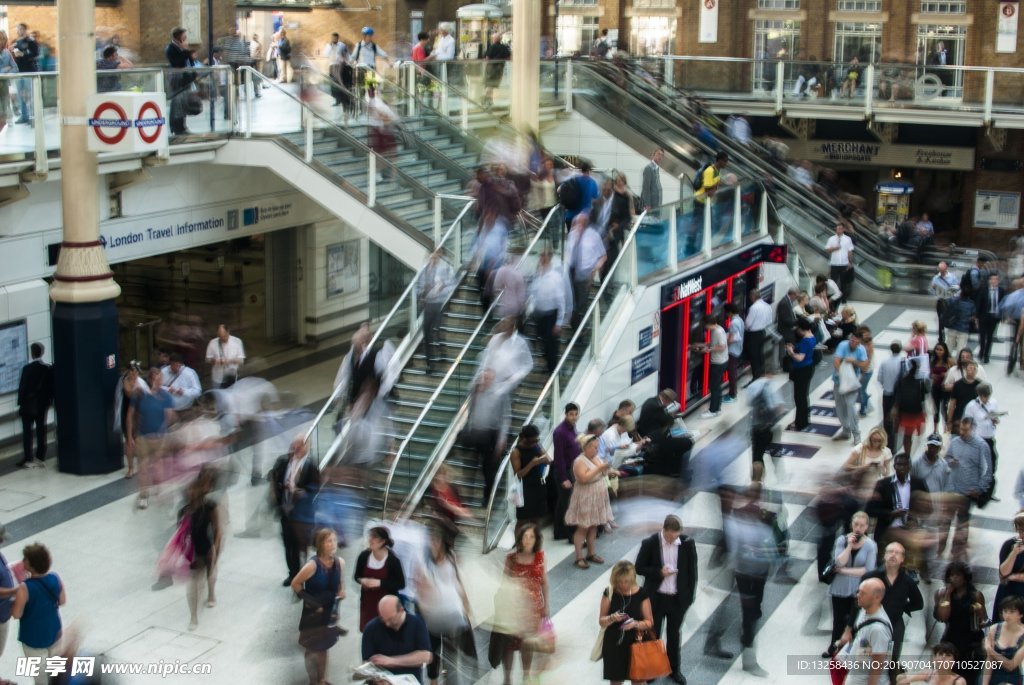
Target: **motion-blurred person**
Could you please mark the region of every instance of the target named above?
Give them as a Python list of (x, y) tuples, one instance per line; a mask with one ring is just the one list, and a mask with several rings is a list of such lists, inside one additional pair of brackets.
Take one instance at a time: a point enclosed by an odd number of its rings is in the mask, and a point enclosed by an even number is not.
[(724, 309), (725, 314), (723, 327), (727, 333), (728, 353), (727, 369), (728, 383), (728, 393), (723, 399), (723, 403), (730, 404), (736, 401), (738, 397), (738, 380), (743, 353), (745, 332), (745, 324), (735, 303), (730, 302), (725, 304)]
[(1014, 515), (1013, 523), (1015, 535), (1005, 541), (1000, 548), (998, 569), (1000, 582), (998, 586), (993, 604), (992, 616), (997, 616), (999, 608), (1007, 597), (1013, 597), (1024, 598), (1024, 511)]
[(506, 396), (511, 395), (533, 368), (533, 357), (525, 338), (517, 332), (514, 319), (506, 318), (496, 324), (486, 347), (479, 357), (479, 374), (486, 370), (494, 371), (495, 392)]
[[(133, 426), (129, 419), (129, 413), (139, 393), (149, 393), (147, 382), (142, 377), (140, 365), (137, 361), (131, 360), (128, 368), (122, 375), (115, 389), (114, 410), (114, 430), (121, 433), (123, 441), (127, 470), (124, 478), (132, 478), (135, 474), (135, 459), (137, 431), (137, 424)], [(130, 427), (136, 431), (134, 435), (129, 432)]]
[(855, 488), (860, 496), (861, 501), (866, 500), (878, 479), (891, 476), (893, 472), (892, 464), (893, 456), (891, 450), (886, 446), (887, 437), (883, 429), (877, 426), (870, 430), (865, 441), (854, 446), (842, 469), (851, 476)]
[[(957, 381), (967, 376), (967, 366), (973, 362), (976, 367), (976, 378), (981, 381), (987, 381), (987, 375), (985, 369), (974, 359), (972, 351), (968, 348), (960, 348), (956, 355), (956, 363), (948, 371), (943, 382), (943, 386), (947, 391), (951, 391)], [(958, 349), (950, 346), (950, 351)]]
[(186, 502), (180, 513), (181, 518), (188, 518), (190, 522), (189, 528), (193, 551), (193, 560), (190, 566), (190, 574), (187, 592), (187, 599), (190, 612), (189, 631), (195, 630), (198, 626), (198, 608), (201, 583), (205, 580), (207, 588), (206, 607), (213, 608), (216, 604), (215, 583), (220, 552), (222, 548), (224, 515), (219, 504), (211, 495), (216, 486), (216, 470), (208, 465), (201, 469), (198, 475), (186, 490)]
[(491, 276), (506, 260), (508, 245), (508, 221), (500, 216), (493, 208), (482, 206), (480, 227), (474, 240), (473, 255), (473, 261), (477, 266), (476, 274), (478, 286), (481, 294), (481, 302), (485, 309), (490, 307), (489, 291), (487, 287)]
[(572, 228), (567, 239), (565, 251), (567, 271), (573, 288), (573, 304), (574, 308), (572, 322), (574, 327), (580, 325), (589, 305), (592, 286), (596, 275), (598, 275), (607, 259), (607, 255), (602, 238), (596, 229), (590, 224), (588, 215), (582, 212), (572, 221)]
[(857, 330), (861, 333), (862, 344), (867, 354), (868, 360), (868, 364), (862, 371), (860, 378), (860, 388), (858, 394), (858, 402), (860, 406), (858, 414), (860, 418), (865, 418), (872, 408), (870, 404), (870, 396), (868, 392), (869, 383), (874, 373), (874, 340), (873, 335), (869, 327), (865, 326), (859, 326)]
[(598, 183), (591, 175), (593, 168), (592, 164), (586, 160), (581, 160), (579, 169), (579, 173), (564, 180), (557, 190), (557, 196), (564, 209), (564, 219), (567, 230), (573, 226), (578, 215), (589, 216), (595, 199), (599, 197), (600, 193)]
[(572, 292), (571, 285), (559, 263), (556, 263), (550, 249), (544, 249), (539, 256), (537, 270), (529, 288), (529, 297), (532, 303), (532, 316), (536, 333), (541, 339), (542, 348), (548, 374), (554, 373), (560, 357), (560, 339), (562, 327), (566, 325), (572, 308)]
[(518, 249), (512, 249), (509, 253), (504, 264), (499, 267), (492, 275), (488, 285), (490, 301), (495, 302), (494, 316), (498, 319), (512, 318), (518, 328), (520, 324), (520, 319), (526, 307), (527, 291), (526, 279), (518, 265), (519, 260), (522, 255), (522, 251)]
[(462, 445), (476, 453), (478, 467), (483, 475), (484, 486), (481, 496), (481, 506), (486, 507), (494, 484), (500, 458), (510, 421), (510, 399), (508, 394), (500, 391), (496, 383), (496, 375), (493, 369), (486, 368), (474, 379), (469, 402), (469, 412), (466, 424), (460, 435)]
[[(905, 569), (904, 564), (906, 553), (904, 547), (898, 542), (890, 542), (885, 548), (883, 565), (877, 569), (871, 570), (864, 574), (861, 583), (873, 578), (883, 581), (885, 590), (882, 605), (892, 627), (892, 644), (891, 659), (898, 662), (901, 655), (906, 628), (904, 614), (909, 615), (924, 608), (924, 600), (919, 589), (917, 579)], [(852, 633), (855, 623), (856, 615), (851, 611), (848, 625), (841, 642), (848, 643), (852, 638)]]
[(202, 393), (202, 389), (199, 377), (196, 371), (186, 366), (182, 357), (179, 353), (173, 351), (170, 355), (170, 363), (161, 369), (162, 377), (162, 387), (173, 397), (173, 408), (177, 411), (188, 409)]
[[(11, 624), (11, 613), (19, 585), (9, 564), (5, 557), (0, 552), (0, 656), (2, 656), (7, 641), (7, 637)], [(6, 527), (0, 523), (0, 546), (6, 541), (7, 537)], [(9, 685), (5, 683), (1, 680), (2, 685)]]
[(173, 398), (161, 387), (162, 374), (159, 368), (152, 367), (147, 374), (148, 391), (135, 396), (129, 418), (128, 431), (129, 448), (134, 450), (138, 458), (139, 491), (135, 506), (140, 509), (148, 508), (149, 489), (153, 482), (153, 474), (160, 469), (159, 461), (164, 457), (164, 444), (168, 428), (176, 419), (173, 409)]
[(344, 398), (347, 408), (353, 407), (359, 395), (368, 383), (375, 387), (377, 396), (384, 397), (391, 393), (396, 375), (390, 368), (395, 349), (391, 341), (386, 339), (371, 348), (372, 335), (368, 323), (362, 323), (352, 337), (350, 348), (340, 365), (333, 384), (339, 398)]
[[(46, 422), (49, 409), (54, 402), (55, 392), (54, 373), (52, 367), (43, 361), (44, 346), (37, 342), (30, 344), (31, 361), (21, 369), (17, 397), (18, 411), (22, 424), (23, 458), (16, 466), (25, 468), (44, 465), (47, 448), (47, 433)], [(33, 436), (36, 443), (35, 458), (32, 450)]]
[(845, 663), (847, 672), (846, 685), (877, 685), (885, 680), (888, 670), (887, 666), (893, 636), (891, 622), (882, 605), (886, 589), (883, 581), (873, 577), (861, 583), (856, 593), (856, 604), (859, 608), (851, 635), (856, 638), (845, 644), (843, 649), (836, 659)]
[[(748, 404), (751, 408), (750, 420), (751, 454), (752, 463), (751, 472), (753, 481), (762, 481), (764, 477), (764, 456), (769, 450), (775, 431), (775, 424), (786, 411), (785, 405), (777, 392), (772, 386), (772, 373), (767, 373), (751, 382), (747, 389)], [(775, 471), (777, 479), (781, 474), (781, 460), (777, 458), (775, 462)]]
[(856, 403), (860, 389), (860, 375), (867, 369), (869, 362), (866, 348), (862, 345), (862, 334), (855, 331), (837, 346), (834, 354), (833, 393), (837, 416), (841, 424), (841, 429), (832, 439), (839, 440), (851, 438), (855, 444), (860, 442), (860, 432), (856, 407)]
[(422, 684), (422, 666), (431, 664), (432, 658), (430, 639), (425, 623), (418, 616), (408, 613), (397, 596), (387, 595), (380, 600), (376, 608), (376, 616), (367, 625), (362, 638), (361, 651), (362, 659), (388, 671), (395, 675), (411, 675)]
[(239, 370), (245, 359), (244, 345), (240, 339), (231, 335), (228, 327), (224, 324), (219, 324), (217, 331), (217, 337), (210, 341), (207, 347), (206, 356), (207, 363), (211, 365), (211, 378), (214, 388), (228, 388), (236, 382), (239, 374)]
[(550, 608), (542, 533), (536, 523), (529, 522), (516, 526), (514, 549), (506, 556), (503, 573), (503, 582), (495, 599), (494, 629), (489, 647), (489, 664), (495, 669), (501, 661), (505, 683), (510, 683), (515, 651), (519, 651), (524, 678), (528, 681), (535, 673), (533, 642), (529, 639), (536, 634), (543, 620), (550, 617)]
[(556, 507), (554, 511), (553, 530), (553, 540), (572, 540), (574, 527), (565, 525), (565, 517), (571, 498), (574, 481), (573, 464), (580, 451), (576, 428), (580, 410), (577, 404), (570, 402), (565, 405), (563, 421), (553, 430), (553, 452), (554, 459), (549, 480), (557, 490)]
[[(62, 623), (59, 608), (66, 603), (65, 586), (57, 574), (51, 571), (52, 557), (46, 546), (34, 542), (23, 549), (23, 567), (27, 577), (18, 587), (11, 610), (11, 617), (19, 620), (18, 641), (22, 643), (25, 656), (45, 659), (56, 655), (62, 634)], [(46, 685), (48, 678), (45, 668), (40, 670), (34, 678), (35, 685)]]
[(1024, 600), (1017, 597), (1008, 597), (999, 606), (999, 614), (1003, 621), (997, 622), (993, 616), (993, 624), (987, 628), (984, 644), (985, 650), (985, 668), (980, 685), (1006, 684), (1011, 685), (1020, 685), (1024, 680), (1021, 669), (1021, 664), (1024, 659), (1024, 625), (1021, 620), (1024, 616)]
[(428, 372), (434, 372), (437, 361), (443, 361), (443, 352), (440, 341), (440, 330), (443, 307), (455, 285), (455, 281), (451, 266), (445, 258), (444, 248), (437, 248), (431, 255), (427, 264), (421, 274), (418, 283), (418, 291), (423, 311), (423, 336), (424, 350), (427, 360)]
[[(430, 638), (432, 657), (427, 670), (432, 685), (438, 684), (442, 669), (446, 671), (446, 683), (459, 683), (464, 669), (460, 657), (464, 641), (463, 637), (472, 627), (470, 604), (464, 587), (454, 551), (454, 540), (457, 530), (436, 524), (430, 526), (429, 549), (417, 581), (417, 600), (418, 612), (425, 622)], [(470, 657), (475, 662), (475, 644)]]
[[(947, 433), (955, 432), (968, 404), (977, 398), (982, 381), (978, 374), (980, 367), (971, 359), (962, 364), (963, 376), (952, 383), (946, 410), (946, 423)], [(947, 379), (956, 371), (958, 367), (954, 367), (947, 375)]]
[(796, 324), (797, 337), (794, 343), (786, 345), (785, 350), (791, 361), (789, 376), (793, 384), (793, 393), (796, 410), (794, 421), (795, 429), (801, 431), (807, 428), (810, 424), (810, 402), (809, 397), (810, 385), (813, 378), (815, 364), (814, 357), (816, 342), (811, 323), (805, 319), (799, 319)]
[(958, 295), (949, 297), (944, 301), (942, 317), (946, 335), (946, 341), (951, 350), (959, 350), (968, 347), (971, 324), (976, 316), (976, 304), (971, 298), (971, 291), (967, 289), (961, 289)]
[(898, 434), (897, 425), (895, 419), (899, 414), (895, 411), (897, 397), (896, 393), (898, 383), (907, 373), (907, 361), (902, 352), (902, 343), (894, 339), (889, 346), (891, 356), (879, 364), (877, 370), (877, 380), (882, 389), (882, 425), (887, 435), (887, 445), (891, 451), (896, 448), (895, 442)]
[(934, 546), (929, 542), (935, 538), (922, 528), (932, 511), (932, 500), (926, 483), (910, 474), (910, 456), (901, 452), (894, 458), (893, 465), (895, 473), (890, 477), (883, 477), (876, 484), (866, 506), (867, 513), (876, 519), (874, 539), (880, 547), (893, 540), (901, 543), (905, 553), (910, 559), (910, 567), (916, 571), (927, 570), (922, 553)]
[(930, 293), (937, 297), (936, 304), (936, 313), (939, 324), (938, 329), (938, 340), (945, 343), (945, 332), (943, 322), (943, 312), (945, 301), (959, 289), (959, 278), (948, 270), (948, 264), (944, 261), (940, 261), (937, 266), (937, 272), (933, 277), (929, 286)]
[(345, 562), (337, 553), (338, 549), (335, 533), (329, 529), (321, 529), (316, 532), (313, 542), (316, 553), (296, 574), (290, 584), (292, 590), (303, 603), (299, 626), (299, 643), (305, 650), (304, 662), (310, 685), (319, 685), (325, 682), (327, 670), (327, 651), (336, 644), (339, 636), (347, 634), (347, 630), (337, 625), (338, 615), (337, 603), (345, 599), (344, 580)]
[(677, 476), (688, 472), (690, 451), (694, 443), (690, 437), (674, 434), (676, 415), (679, 410), (678, 397), (673, 389), (665, 388), (659, 392), (657, 396), (650, 398), (643, 403), (637, 425), (637, 430), (640, 435), (650, 439), (651, 444), (645, 456), (645, 474)]
[(374, 84), (366, 88), (366, 117), (369, 128), (368, 145), (373, 152), (382, 159), (378, 164), (377, 183), (382, 182), (384, 178), (393, 180), (397, 177), (396, 167), (389, 159), (395, 156), (396, 146), (396, 132), (400, 123), (399, 115), (383, 100)]
[(281, 585), (288, 587), (299, 571), (301, 562), (311, 542), (311, 525), (313, 521), (314, 507), (313, 502), (320, 485), (320, 471), (315, 459), (308, 457), (308, 445), (303, 436), (294, 439), (289, 449), (289, 453), (278, 458), (271, 472), (271, 493), (280, 515), (282, 538), (288, 575)]
[(540, 443), (538, 428), (531, 423), (522, 427), (517, 441), (511, 452), (511, 465), (516, 477), (522, 482), (523, 498), (523, 505), (516, 508), (516, 522), (539, 521), (548, 515), (546, 487), (543, 481), (543, 469), (553, 462), (553, 458), (546, 453)]
[(861, 578), (866, 572), (875, 568), (877, 560), (877, 544), (866, 535), (869, 523), (868, 513), (859, 510), (851, 519), (850, 534), (836, 536), (831, 559), (836, 574), (829, 587), (832, 606), (832, 628), (831, 641), (821, 658), (831, 658), (837, 651), (849, 616), (854, 606)]
[(829, 584), (824, 572), (833, 559), (834, 544), (837, 536), (848, 532), (853, 514), (859, 510), (861, 503), (853, 494), (848, 475), (840, 472), (837, 476), (822, 485), (817, 496), (809, 506), (820, 529), (820, 534), (817, 544), (817, 561), (819, 582)]
[(632, 227), (635, 217), (634, 196), (629, 187), (624, 173), (618, 171), (613, 180), (613, 193), (610, 199), (611, 207), (604, 238), (607, 255), (607, 259), (601, 271), (601, 279), (604, 280), (618, 258), (625, 239)]
[(631, 661), (631, 647), (639, 631), (650, 630), (654, 624), (651, 601), (647, 592), (637, 584), (637, 571), (633, 564), (627, 561), (618, 561), (612, 569), (609, 586), (605, 591), (600, 602), (599, 625), (605, 629), (601, 655), (603, 663), (603, 677), (614, 685), (621, 685), (629, 676)]
[(378, 526), (370, 529), (367, 535), (368, 548), (360, 553), (357, 559), (354, 574), (354, 581), (361, 586), (360, 603), (360, 617), (359, 626), (360, 632), (365, 632), (367, 626), (374, 618), (379, 602), (387, 596), (396, 595), (406, 587), (406, 579), (400, 560), (392, 551), (395, 544), (388, 529)]
[(434, 514), (439, 518), (447, 521), (457, 528), (460, 522), (474, 519), (473, 514), (464, 504), (458, 488), (452, 483), (447, 465), (442, 463), (435, 473), (429, 489), (430, 501)]
[(983, 625), (988, 622), (984, 596), (974, 585), (972, 571), (966, 563), (955, 559), (946, 566), (944, 574), (944, 586), (935, 592), (933, 617), (946, 625), (939, 641), (954, 645), (960, 657), (954, 670), (970, 683), (976, 683), (981, 675), (980, 662), (972, 661), (985, 658)]
[(682, 522), (676, 515), (670, 515), (665, 518), (661, 531), (645, 539), (641, 544), (636, 560), (636, 572), (645, 577), (644, 589), (651, 601), (653, 616), (653, 632), (660, 640), (663, 623), (666, 627), (667, 652), (672, 670), (669, 679), (681, 685), (686, 685), (686, 679), (682, 674), (680, 666), (680, 630), (686, 613), (694, 601), (698, 576), (697, 552), (694, 539), (682, 533)]
[(365, 483), (371, 472), (367, 467), (377, 464), (385, 458), (388, 451), (389, 436), (392, 432), (389, 414), (389, 403), (380, 395), (376, 377), (370, 377), (363, 383), (362, 388), (348, 412), (348, 421), (349, 429), (340, 448), (340, 459), (349, 475), (348, 479), (355, 485)]
[[(579, 439), (582, 452), (574, 461), (572, 466), (575, 483), (565, 518), (566, 524), (577, 527), (573, 539), (575, 550), (575, 567), (582, 569), (589, 569), (590, 563), (603, 564), (605, 560), (597, 554), (596, 540), (598, 528), (608, 524), (613, 518), (605, 477), (610, 467), (609, 463), (598, 458), (598, 436), (588, 434)], [(584, 541), (587, 547), (587, 557), (583, 555)]]
[(501, 33), (496, 32), (491, 35), (491, 41), (484, 56), (487, 61), (485, 76), (485, 89), (483, 103), (486, 108), (492, 106), (494, 90), (499, 87), (503, 78), (506, 64), (512, 56), (510, 47), (502, 41)]
[[(975, 434), (975, 424), (973, 419), (965, 417), (959, 423), (959, 434), (951, 440), (946, 456), (946, 460), (951, 469), (950, 487), (954, 496), (950, 498), (950, 519), (956, 518), (956, 526), (953, 538), (952, 554), (954, 559), (962, 559), (966, 557), (971, 510), (979, 502), (982, 495), (987, 492), (992, 480), (991, 458), (988, 445)], [(940, 540), (940, 553), (945, 547), (945, 540)]]
[(940, 432), (940, 416), (944, 419), (946, 415), (945, 411), (949, 398), (949, 393), (944, 386), (945, 377), (954, 363), (952, 356), (948, 348), (944, 342), (940, 341), (933, 346), (929, 356), (929, 369), (931, 384), (931, 394), (933, 405), (933, 417), (934, 423), (933, 432)]
[[(966, 405), (964, 411), (964, 416), (975, 420), (976, 434), (988, 445), (990, 450), (993, 480), (990, 490), (994, 487), (995, 475), (998, 465), (998, 455), (995, 436), (1001, 417), (1004, 413), (1000, 411), (997, 401), (992, 396), (992, 385), (988, 383), (981, 383), (977, 389), (977, 397)], [(990, 492), (988, 492), (988, 498), (993, 499)]]

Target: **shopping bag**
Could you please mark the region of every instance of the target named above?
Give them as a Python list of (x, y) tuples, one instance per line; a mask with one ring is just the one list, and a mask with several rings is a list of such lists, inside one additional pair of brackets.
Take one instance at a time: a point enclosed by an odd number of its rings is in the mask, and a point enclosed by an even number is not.
[(510, 487), (508, 494), (508, 498), (509, 502), (513, 507), (520, 508), (525, 505), (525, 500), (522, 481), (518, 478), (514, 478), (513, 483)]
[[(655, 637), (647, 631), (641, 631), (637, 633), (636, 640), (631, 646), (631, 655), (629, 673), (629, 678), (633, 681), (649, 681), (669, 675), (671, 670), (666, 648), (662, 640)], [(649, 638), (644, 640), (645, 635)]]
[(184, 580), (188, 578), (191, 565), (194, 559), (194, 550), (190, 534), (191, 524), (191, 517), (186, 515), (182, 520), (178, 528), (165, 547), (160, 556), (157, 563), (157, 573), (160, 578), (171, 578), (179, 580)]

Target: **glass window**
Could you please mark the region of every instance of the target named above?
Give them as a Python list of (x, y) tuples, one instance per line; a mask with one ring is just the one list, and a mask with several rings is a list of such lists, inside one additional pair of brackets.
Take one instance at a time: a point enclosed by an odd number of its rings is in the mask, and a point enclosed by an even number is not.
[(674, 54), (674, 43), (677, 18), (673, 16), (634, 16), (631, 21), (631, 31), (630, 52), (635, 56), (641, 57)]
[(597, 0), (559, 0), (559, 6), (597, 6)]
[(838, 4), (837, 8), (839, 11), (880, 12), (882, 8), (882, 4), (881, 0), (838, 0)]
[(675, 0), (633, 0), (633, 7), (640, 9), (670, 9), (674, 10), (676, 6)]
[(941, 85), (941, 94), (945, 97), (963, 97), (963, 71), (943, 69), (944, 66), (963, 66), (964, 60), (967, 26), (931, 25), (918, 25), (917, 64), (925, 66), (925, 74), (933, 81), (937, 78)]
[(921, 13), (946, 14), (965, 14), (967, 10), (966, 5), (966, 0), (921, 0)]
[(863, 65), (878, 63), (880, 57), (881, 47), (881, 24), (871, 23), (837, 22), (835, 32), (835, 42), (834, 55), (837, 63), (846, 64), (850, 62), (855, 55)]
[(798, 54), (800, 49), (800, 21), (756, 20), (754, 31), (754, 52), (755, 58), (763, 61), (754, 68), (753, 83), (755, 90), (773, 91), (775, 87), (776, 69), (776, 61)]
[(798, 10), (800, 7), (800, 0), (758, 0), (758, 8), (761, 9), (786, 10)]
[(598, 34), (598, 17), (594, 16), (570, 15), (558, 15), (558, 51), (560, 56), (579, 54), (587, 54), (592, 44), (596, 39)]

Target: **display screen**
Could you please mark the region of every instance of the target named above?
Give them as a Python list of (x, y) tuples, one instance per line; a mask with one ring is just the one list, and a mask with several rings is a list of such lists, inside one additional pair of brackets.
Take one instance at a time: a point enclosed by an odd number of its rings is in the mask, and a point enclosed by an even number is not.
[(21, 370), (28, 362), (28, 345), (27, 324), (26, 320), (24, 320), (0, 324), (0, 394), (7, 394), (16, 392), (18, 388)]

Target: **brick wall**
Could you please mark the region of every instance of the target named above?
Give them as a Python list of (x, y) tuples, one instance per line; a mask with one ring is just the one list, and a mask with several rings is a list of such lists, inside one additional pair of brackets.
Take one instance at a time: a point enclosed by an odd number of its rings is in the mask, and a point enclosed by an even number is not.
[(996, 152), (983, 132), (979, 131), (976, 153), (976, 166), (974, 171), (965, 175), (963, 195), (963, 213), (961, 217), (961, 229), (957, 243), (1001, 251), (1009, 248), (1009, 239), (1020, 235), (1022, 231), (998, 230), (973, 227), (975, 191), (982, 190), (1020, 192), (1024, 186), (1024, 172), (999, 172), (982, 170), (980, 165), (982, 158), (1004, 160), (1024, 160), (1024, 131), (1012, 130), (1008, 132), (1006, 143), (1002, 151)]

